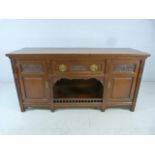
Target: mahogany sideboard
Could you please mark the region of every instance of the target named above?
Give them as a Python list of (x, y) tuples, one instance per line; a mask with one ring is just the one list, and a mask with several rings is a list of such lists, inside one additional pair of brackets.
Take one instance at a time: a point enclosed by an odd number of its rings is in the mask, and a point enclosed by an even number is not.
[(58, 108), (97, 108), (103, 111), (109, 107), (124, 106), (130, 108), (131, 112), (135, 110), (136, 102), (140, 84), (144, 66), (145, 60), (150, 54), (133, 49), (125, 48), (55, 48), (25, 48), (5, 55), (10, 58), (20, 105), (20, 108), (22, 112), (28, 107), (48, 108), (53, 111)]

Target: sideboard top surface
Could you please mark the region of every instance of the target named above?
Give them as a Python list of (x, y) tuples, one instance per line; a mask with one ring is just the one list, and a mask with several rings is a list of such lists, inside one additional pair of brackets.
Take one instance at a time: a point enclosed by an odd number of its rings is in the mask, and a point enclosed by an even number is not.
[(118, 56), (122, 55), (137, 56), (142, 56), (147, 57), (151, 54), (144, 52), (129, 48), (22, 48), (22, 49), (6, 54), (7, 56), (22, 55), (48, 55), (55, 54), (53, 55), (65, 54), (86, 54), (91, 55), (95, 54), (108, 55), (114, 55)]

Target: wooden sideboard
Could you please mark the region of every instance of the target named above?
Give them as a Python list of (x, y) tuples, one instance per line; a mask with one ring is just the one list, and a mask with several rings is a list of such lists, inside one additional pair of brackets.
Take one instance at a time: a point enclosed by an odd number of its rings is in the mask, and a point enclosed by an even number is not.
[(33, 107), (48, 108), (53, 111), (58, 108), (98, 108), (103, 111), (109, 107), (129, 107), (131, 111), (134, 111), (144, 66), (145, 60), (150, 54), (133, 49), (125, 48), (51, 48), (23, 48), (23, 49), (7, 54), (6, 55), (10, 58), (20, 105), (21, 111), (25, 111), (26, 108)]

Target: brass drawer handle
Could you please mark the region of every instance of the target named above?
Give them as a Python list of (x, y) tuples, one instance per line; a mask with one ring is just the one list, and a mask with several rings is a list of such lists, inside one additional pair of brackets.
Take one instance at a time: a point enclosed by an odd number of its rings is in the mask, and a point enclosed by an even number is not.
[(90, 64), (90, 70), (94, 72), (98, 70), (98, 66), (96, 64), (92, 64), (91, 66)]
[(59, 67), (59, 71), (62, 72), (66, 71), (67, 70), (67, 66), (64, 64), (60, 64)]

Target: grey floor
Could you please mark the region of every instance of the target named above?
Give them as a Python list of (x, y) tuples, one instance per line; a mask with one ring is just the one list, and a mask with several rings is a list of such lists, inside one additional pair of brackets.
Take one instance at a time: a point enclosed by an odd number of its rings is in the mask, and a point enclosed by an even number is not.
[(20, 112), (16, 93), (13, 83), (0, 83), (0, 134), (66, 134), (64, 135), (71, 134), (131, 134), (155, 134), (155, 82), (142, 82), (141, 87), (138, 99), (136, 110), (135, 112), (131, 112), (127, 109), (115, 108), (108, 109), (104, 112), (94, 109), (58, 109), (53, 113), (49, 110), (31, 109), (23, 113)]

